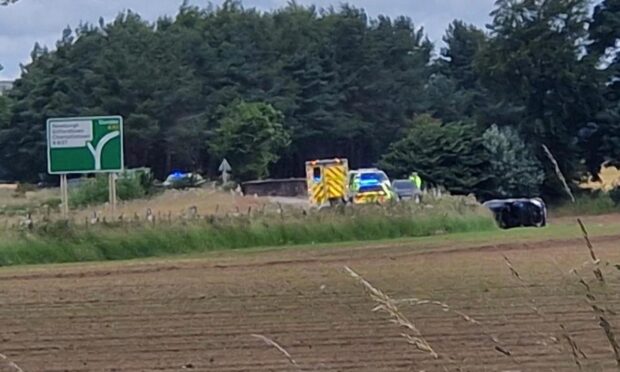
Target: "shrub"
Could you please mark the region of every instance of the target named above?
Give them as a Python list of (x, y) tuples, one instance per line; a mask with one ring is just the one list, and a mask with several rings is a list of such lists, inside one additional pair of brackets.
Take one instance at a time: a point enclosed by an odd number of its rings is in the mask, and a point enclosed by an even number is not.
[(132, 179), (119, 179), (117, 182), (117, 192), (119, 200), (129, 200), (141, 198), (147, 195), (148, 191), (149, 191), (143, 183), (141, 178), (136, 178)]
[(553, 209), (554, 214), (560, 216), (596, 215), (611, 213), (618, 211), (618, 204), (615, 204), (610, 193), (599, 192), (577, 195), (574, 203), (570, 201), (555, 207)]
[[(69, 199), (72, 206), (83, 206), (104, 203), (109, 200), (108, 175), (100, 174), (93, 178), (89, 179), (72, 192)], [(140, 198), (146, 196), (149, 190), (145, 188), (142, 177), (134, 177), (132, 178), (121, 178), (117, 180), (117, 197), (121, 200), (130, 200)]]
[(153, 174), (149, 171), (139, 171), (137, 172), (138, 176), (137, 177), (138, 181), (143, 189), (147, 195), (153, 194), (155, 192), (154, 183), (155, 180)]

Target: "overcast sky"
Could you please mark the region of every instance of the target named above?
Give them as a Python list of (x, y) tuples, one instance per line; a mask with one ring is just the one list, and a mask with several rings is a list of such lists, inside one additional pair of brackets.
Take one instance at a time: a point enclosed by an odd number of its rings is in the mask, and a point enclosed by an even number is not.
[[(34, 43), (38, 42), (52, 48), (64, 28), (69, 24), (73, 29), (82, 21), (96, 24), (101, 15), (107, 22), (111, 20), (122, 10), (131, 9), (150, 21), (162, 15), (175, 15), (182, 0), (20, 0), (15, 4), (0, 8), (0, 63), (5, 67), (0, 73), (0, 80), (16, 78), (19, 74), (19, 63), (27, 63)], [(352, 0), (347, 3), (363, 8), (373, 17), (381, 14), (392, 16), (405, 15), (411, 17), (417, 26), (424, 26), (431, 40), (439, 42), (449, 22), (457, 18), (483, 27), (489, 20), (488, 14), (492, 9), (494, 0)], [(288, 0), (244, 0), (244, 6), (267, 10), (285, 5)], [(332, 5), (337, 6), (343, 2), (338, 0), (297, 0), (301, 4), (314, 4), (320, 7)], [(208, 0), (191, 0), (192, 4), (203, 6), (208, 4)], [(216, 5), (220, 4), (221, 0), (211, 1)]]

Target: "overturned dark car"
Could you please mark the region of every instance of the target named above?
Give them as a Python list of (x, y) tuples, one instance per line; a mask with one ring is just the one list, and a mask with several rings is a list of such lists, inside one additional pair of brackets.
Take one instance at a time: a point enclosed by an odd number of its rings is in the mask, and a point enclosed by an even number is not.
[(547, 211), (546, 206), (543, 200), (539, 198), (520, 198), (518, 199), (497, 199), (486, 201), (483, 205), (492, 211), (499, 226), (505, 229), (520, 227), (541, 227), (546, 226), (547, 220)]

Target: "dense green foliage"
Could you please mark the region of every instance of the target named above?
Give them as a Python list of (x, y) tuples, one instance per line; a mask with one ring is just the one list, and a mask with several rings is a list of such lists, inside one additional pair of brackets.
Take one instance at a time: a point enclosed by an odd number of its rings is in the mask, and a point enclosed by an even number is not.
[[(581, 56), (587, 40), (588, 0), (527, 0), (523, 1), (497, 0), (489, 44), (481, 54), (479, 62), (479, 70), (486, 83), (500, 98), (505, 111), (514, 113), (505, 123), (515, 124), (526, 141), (540, 152), (541, 144), (547, 145), (558, 160), (562, 171), (567, 177), (572, 178), (579, 174), (579, 168), (581, 152), (576, 140), (579, 130), (585, 126), (601, 108), (599, 86), (596, 78), (597, 72), (592, 60)], [(548, 194), (561, 189), (553, 172), (547, 172), (546, 190)]]
[(604, 108), (600, 111), (582, 134), (584, 144), (590, 149), (586, 158), (587, 163), (590, 168), (598, 167), (604, 160), (620, 166), (620, 51), (618, 47), (620, 40), (620, 0), (604, 0), (595, 7), (591, 23), (589, 28), (591, 43), (588, 47), (589, 58), (598, 63), (602, 71), (602, 78), (605, 84), (602, 89)]
[[(183, 5), (176, 16), (149, 23), (130, 11), (119, 15), (113, 22), (66, 29), (52, 52), (35, 44), (31, 60), (11, 91), (8, 118), (6, 102), (0, 101), (0, 162), (14, 179), (35, 181), (45, 170), (44, 119), (56, 116), (119, 114), (126, 119), (126, 166), (150, 166), (161, 179), (170, 170), (183, 168), (215, 175), (222, 156), (230, 157), (234, 177), (241, 180), (265, 176), (302, 176), (304, 160), (333, 156), (346, 157), (353, 168), (375, 165), (380, 159), (399, 175), (416, 169), (454, 192), (474, 192), (482, 197), (512, 193), (536, 194), (539, 163), (545, 172), (541, 190), (547, 197), (560, 197), (557, 178), (540, 148), (543, 143), (551, 149), (568, 179), (577, 180), (589, 172), (596, 177), (602, 161), (620, 162), (620, 54), (616, 46), (620, 39), (620, 0), (603, 0), (591, 11), (588, 0), (496, 0), (488, 32), (456, 20), (449, 26), (437, 59), (432, 58), (435, 47), (408, 17), (370, 19), (363, 10), (345, 4), (339, 10), (321, 10), (292, 3), (271, 13), (244, 8), (238, 1), (228, 0), (220, 7), (197, 8)], [(522, 143), (510, 142), (532, 156), (506, 156), (502, 166), (493, 163), (491, 147), (483, 145), (482, 134), (494, 124), (512, 128)], [(413, 118), (426, 114), (442, 121), (426, 129), (447, 135), (444, 139), (410, 124)], [(504, 185), (528, 173), (526, 189)], [(406, 146), (420, 146), (426, 159), (420, 159)], [(424, 145), (414, 137), (416, 132), (436, 142)], [(516, 167), (509, 177), (499, 171), (503, 167)], [(269, 118), (248, 120), (248, 115)]]
[(237, 165), (236, 174), (243, 179), (262, 178), (268, 174), (268, 166), (277, 161), (281, 152), (290, 142), (288, 134), (281, 123), (282, 119), (282, 114), (274, 109), (271, 105), (260, 103), (249, 104), (249, 103), (235, 101), (228, 107), (222, 108), (217, 129), (210, 143), (210, 150), (214, 155), (228, 160)]
[(491, 168), (490, 174), (494, 176), (494, 185), (493, 189), (496, 196), (509, 197), (534, 197), (538, 195), (544, 179), (544, 172), (541, 164), (522, 140), (516, 131), (510, 127), (500, 128), (494, 125), (485, 131), (482, 137), (490, 158)]
[(472, 124), (457, 122), (444, 124), (427, 116), (421, 116), (412, 122), (411, 127), (404, 138), (391, 145), (388, 152), (381, 161), (381, 166), (392, 174), (406, 177), (412, 169), (416, 169), (425, 181), (439, 185), (445, 185), (451, 193), (462, 194), (477, 193), (486, 197), (490, 192), (491, 179), (490, 174), (491, 165), (478, 128)]
[(614, 213), (618, 213), (620, 210), (620, 204), (616, 204), (613, 199), (614, 191), (607, 193), (599, 191), (589, 193), (576, 195), (575, 202), (567, 201), (559, 205), (553, 207), (550, 212), (554, 216), (569, 216), (600, 215)]
[(9, 101), (8, 97), (0, 95), (0, 128), (6, 128), (9, 124), (11, 112), (10, 111)]
[[(106, 203), (109, 199), (108, 176), (104, 174), (98, 174), (97, 176), (86, 180), (74, 190), (72, 190), (69, 200), (73, 206), (82, 206)], [(144, 197), (149, 192), (148, 187), (142, 183), (140, 177), (130, 178), (121, 177), (117, 181), (117, 196), (119, 200), (129, 200)]]

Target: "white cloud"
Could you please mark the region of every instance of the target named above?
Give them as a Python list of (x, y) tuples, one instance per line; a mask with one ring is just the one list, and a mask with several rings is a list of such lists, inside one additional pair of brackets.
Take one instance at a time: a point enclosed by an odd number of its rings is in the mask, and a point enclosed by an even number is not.
[[(112, 19), (121, 11), (128, 9), (135, 11), (148, 20), (154, 20), (163, 15), (175, 15), (182, 0), (21, 0), (7, 7), (0, 7), (0, 62), (5, 68), (0, 74), (0, 79), (15, 78), (19, 73), (19, 63), (27, 63), (34, 43), (38, 42), (52, 48), (66, 26), (76, 27), (81, 22), (97, 23), (100, 16), (107, 21)], [(347, 3), (365, 9), (372, 17), (382, 14), (394, 17), (401, 15), (409, 16), (417, 26), (423, 26), (431, 39), (438, 42), (449, 22), (456, 18), (482, 26), (488, 21), (488, 14), (492, 8), (494, 0), (352, 0)], [(244, 0), (245, 6), (266, 10), (286, 5), (287, 0)], [(338, 6), (344, 1), (334, 0), (297, 0), (301, 4), (315, 4), (319, 7)], [(208, 4), (208, 0), (192, 0), (192, 4), (203, 6)], [(222, 0), (217, 0), (214, 4), (220, 4)]]

